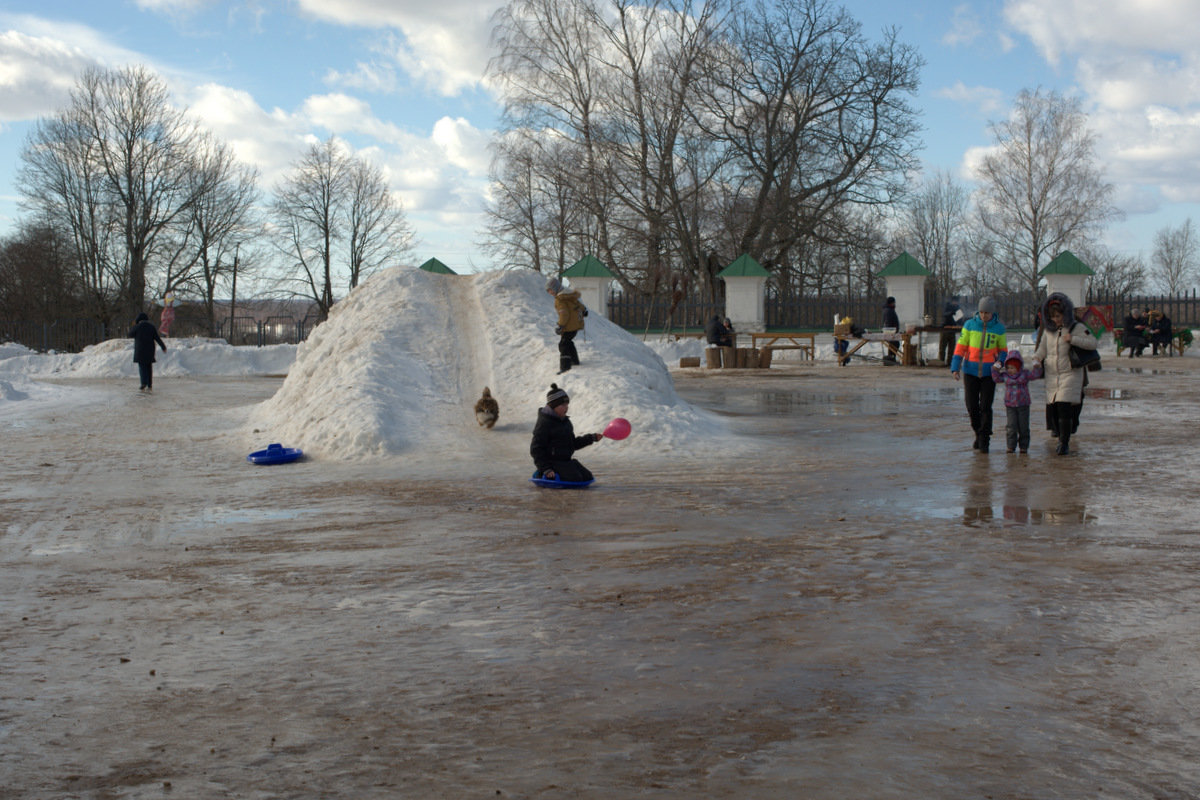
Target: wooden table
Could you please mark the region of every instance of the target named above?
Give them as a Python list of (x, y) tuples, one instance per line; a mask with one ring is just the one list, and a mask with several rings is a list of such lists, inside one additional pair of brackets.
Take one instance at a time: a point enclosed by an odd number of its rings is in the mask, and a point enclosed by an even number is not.
[[(799, 351), (809, 360), (815, 360), (815, 333), (750, 332), (752, 348), (769, 347), (773, 350), (786, 349), (795, 349)], [(788, 344), (777, 344), (783, 340)]]
[[(845, 366), (855, 353), (870, 342), (879, 342), (883, 346), (885, 354), (889, 352), (896, 357), (901, 364), (908, 365), (915, 365), (916, 361), (911, 344), (911, 335), (905, 332), (888, 334), (880, 333), (865, 333), (856, 339), (843, 335), (835, 335), (835, 353), (841, 366)], [(838, 346), (842, 342), (853, 343), (845, 354), (841, 354)]]

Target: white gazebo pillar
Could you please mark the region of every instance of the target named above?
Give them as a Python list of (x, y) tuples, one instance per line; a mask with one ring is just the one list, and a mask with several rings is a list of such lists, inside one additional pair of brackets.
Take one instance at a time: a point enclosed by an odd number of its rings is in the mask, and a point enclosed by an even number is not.
[(902, 252), (880, 271), (879, 276), (884, 277), (887, 295), (895, 298), (897, 315), (902, 330), (908, 325), (922, 326), (926, 312), (925, 306), (924, 287), (926, 279), (930, 273), (922, 264), (906, 252)]
[(587, 255), (563, 272), (561, 276), (568, 280), (571, 287), (580, 292), (581, 300), (591, 313), (595, 313), (608, 319), (608, 299), (610, 283), (615, 277), (607, 267), (593, 255)]
[(769, 274), (760, 264), (746, 253), (737, 259), (717, 275), (726, 282), (725, 314), (738, 332), (762, 332), (766, 331), (764, 294), (766, 280)]
[(609, 278), (593, 277), (572, 277), (567, 279), (571, 287), (580, 292), (581, 300), (588, 309), (590, 314), (594, 313), (607, 318), (608, 312), (608, 292), (611, 281)]
[(1046, 279), (1047, 295), (1059, 291), (1068, 297), (1076, 308), (1081, 308), (1086, 305), (1086, 289), (1088, 281), (1095, 272), (1081, 261), (1068, 250), (1064, 250), (1051, 261), (1039, 274)]
[(909, 324), (922, 325), (925, 312), (924, 305), (924, 288), (926, 280), (925, 276), (915, 275), (887, 276), (885, 282), (887, 295), (896, 298), (896, 310), (902, 330)]

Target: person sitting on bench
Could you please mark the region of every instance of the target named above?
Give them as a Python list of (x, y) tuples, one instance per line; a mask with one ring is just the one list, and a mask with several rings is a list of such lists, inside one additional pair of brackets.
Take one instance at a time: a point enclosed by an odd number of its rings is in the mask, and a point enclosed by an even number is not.
[(1141, 309), (1134, 308), (1129, 315), (1125, 317), (1123, 325), (1122, 345), (1130, 350), (1129, 357), (1140, 356), (1148, 343), (1146, 336), (1147, 321), (1144, 317)]
[(708, 344), (715, 345), (722, 347), (733, 347), (733, 340), (729, 331), (722, 322), (719, 315), (714, 314), (706, 326), (705, 331)]
[(1170, 319), (1161, 311), (1154, 310), (1148, 313), (1150, 323), (1148, 328), (1153, 355), (1158, 355), (1159, 347), (1163, 347), (1168, 356), (1173, 355), (1172, 348), (1172, 340), (1173, 334)]

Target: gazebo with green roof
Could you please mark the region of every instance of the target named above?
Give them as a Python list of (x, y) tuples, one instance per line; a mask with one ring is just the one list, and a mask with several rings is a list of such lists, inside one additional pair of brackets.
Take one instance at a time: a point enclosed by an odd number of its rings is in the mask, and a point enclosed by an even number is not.
[(609, 285), (615, 275), (596, 257), (590, 254), (585, 256), (563, 272), (562, 277), (568, 279), (572, 288), (580, 292), (581, 300), (588, 309), (608, 319), (608, 305), (607, 301)]
[(440, 274), (456, 275), (457, 273), (435, 257), (429, 259), (418, 268), (428, 272)]
[(886, 293), (896, 299), (896, 312), (902, 326), (909, 324), (921, 325), (925, 314), (924, 303), (924, 287), (926, 278), (931, 274), (918, 260), (905, 251), (894, 258), (877, 274), (885, 279)]
[(1064, 250), (1053, 259), (1038, 274), (1046, 279), (1047, 294), (1060, 292), (1068, 297), (1077, 308), (1085, 305), (1087, 284), (1094, 271), (1068, 250)]
[(717, 277), (722, 278), (726, 285), (726, 294), (725, 307), (726, 314), (737, 330), (748, 332), (762, 332), (766, 330), (765, 321), (764, 286), (770, 273), (749, 254), (743, 254), (718, 273)]

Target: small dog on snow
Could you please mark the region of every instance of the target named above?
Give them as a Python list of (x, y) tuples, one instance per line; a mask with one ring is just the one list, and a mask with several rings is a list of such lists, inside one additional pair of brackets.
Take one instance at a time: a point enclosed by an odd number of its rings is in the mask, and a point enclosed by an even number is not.
[(481, 398), (477, 401), (474, 407), (475, 415), (479, 425), (491, 429), (497, 421), (499, 410), (497, 401), (493, 398), (488, 387), (484, 386)]

